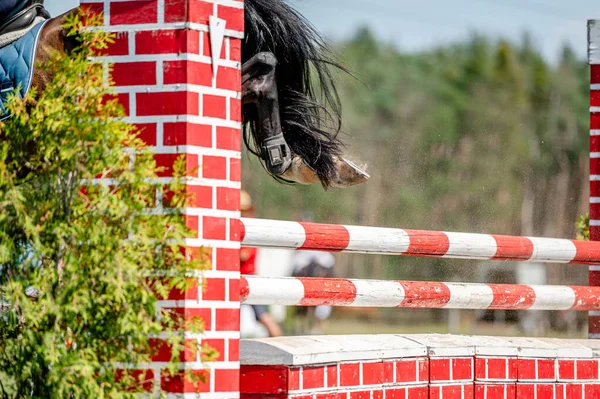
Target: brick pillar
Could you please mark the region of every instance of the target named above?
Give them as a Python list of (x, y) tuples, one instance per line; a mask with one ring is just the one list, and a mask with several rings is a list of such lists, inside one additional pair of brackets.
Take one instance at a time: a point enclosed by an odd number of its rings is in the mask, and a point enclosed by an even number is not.
[[(243, 2), (239, 0), (135, 0), (129, 1), (83, 0), (86, 6), (103, 13), (105, 28), (117, 33), (116, 43), (109, 49), (106, 61), (114, 65), (115, 90), (127, 113), (127, 120), (143, 129), (141, 136), (155, 150), (157, 163), (167, 168), (160, 179), (169, 179), (174, 160), (181, 154), (185, 154), (190, 171), (186, 187), (196, 198), (185, 210), (188, 225), (197, 231), (197, 236), (187, 241), (192, 253), (207, 253), (212, 265), (203, 275), (207, 284), (205, 290), (198, 288), (161, 302), (162, 307), (201, 317), (205, 320), (205, 333), (200, 336), (188, 334), (188, 338), (211, 346), (221, 353), (215, 363), (201, 365), (197, 354), (186, 355), (184, 367), (193, 370), (208, 367), (207, 382), (197, 387), (189, 381), (166, 377), (160, 373), (170, 355), (159, 354), (151, 365), (155, 392), (184, 393), (203, 392), (203, 398), (239, 398), (239, 237), (238, 228), (239, 212), (241, 128), (241, 39), (243, 35)], [(211, 50), (211, 34), (222, 50), (215, 60)], [(208, 21), (217, 22), (225, 25), (224, 37), (220, 40), (219, 30)], [(160, 198), (156, 205), (160, 213)]]
[[(590, 85), (590, 240), (600, 241), (600, 50), (600, 20), (588, 20), (588, 55), (591, 74)], [(600, 312), (596, 311), (590, 311), (588, 315), (589, 325), (589, 329), (588, 333), (590, 338), (600, 338)], [(600, 266), (589, 266), (589, 286), (600, 286)]]

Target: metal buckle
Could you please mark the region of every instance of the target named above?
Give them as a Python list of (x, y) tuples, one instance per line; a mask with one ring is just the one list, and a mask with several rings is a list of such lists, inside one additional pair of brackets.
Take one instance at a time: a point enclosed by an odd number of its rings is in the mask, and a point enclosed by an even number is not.
[(283, 134), (278, 134), (277, 136), (271, 137), (264, 140), (263, 147), (263, 154), (266, 155), (265, 160), (268, 160), (270, 164), (274, 166), (278, 166), (284, 163), (289, 156), (289, 152), (286, 141), (283, 137)]
[(291, 153), (282, 133), (268, 138), (263, 141), (262, 150), (262, 156), (267, 165), (267, 169), (272, 173), (278, 175), (284, 173), (291, 163)]

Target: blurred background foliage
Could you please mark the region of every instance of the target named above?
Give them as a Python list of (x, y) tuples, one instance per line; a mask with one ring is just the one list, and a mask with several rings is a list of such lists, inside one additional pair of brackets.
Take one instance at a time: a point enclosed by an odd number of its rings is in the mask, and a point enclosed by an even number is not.
[[(357, 78), (339, 74), (339, 88), (344, 107), (343, 139), (350, 159), (367, 164), (371, 179), (367, 184), (347, 189), (325, 191), (319, 186), (283, 186), (270, 178), (256, 160), (244, 155), (243, 186), (253, 195), (258, 217), (295, 220), (310, 211), (317, 222), (454, 231), (575, 238), (577, 219), (588, 212), (589, 76), (586, 60), (577, 58), (568, 46), (563, 47), (557, 64), (549, 64), (534, 46), (531, 36), (525, 32), (518, 43), (488, 38), (474, 33), (466, 41), (420, 53), (403, 53), (393, 46), (377, 40), (367, 28), (360, 28), (349, 41), (333, 44), (340, 59)], [(477, 281), (481, 277), (476, 263), (471, 261), (338, 254), (337, 275), (345, 277), (392, 279)], [(548, 284), (587, 284), (587, 267), (547, 265)]]

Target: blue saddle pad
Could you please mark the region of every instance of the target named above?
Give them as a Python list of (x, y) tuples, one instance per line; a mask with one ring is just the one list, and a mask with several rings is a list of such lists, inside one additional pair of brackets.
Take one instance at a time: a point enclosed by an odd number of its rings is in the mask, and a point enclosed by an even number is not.
[(46, 21), (41, 21), (22, 37), (0, 49), (0, 121), (10, 117), (10, 113), (6, 106), (6, 101), (10, 93), (17, 90), (21, 99), (25, 98), (30, 89), (32, 81), (38, 40), (43, 27)]

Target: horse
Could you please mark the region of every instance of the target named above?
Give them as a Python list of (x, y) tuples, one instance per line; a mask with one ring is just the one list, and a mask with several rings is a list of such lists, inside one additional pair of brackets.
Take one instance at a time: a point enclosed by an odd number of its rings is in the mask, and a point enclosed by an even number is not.
[[(321, 183), (325, 189), (332, 187), (346, 187), (365, 182), (370, 177), (366, 172), (342, 156), (342, 143), (338, 137), (341, 126), (341, 104), (331, 70), (335, 68), (347, 72), (336, 60), (323, 38), (305, 18), (283, 0), (245, 0), (245, 38), (242, 43), (242, 121), (245, 143), (250, 152), (260, 159), (267, 172), (279, 181), (303, 184)], [(40, 33), (35, 56), (36, 64), (44, 63), (55, 51), (67, 55), (79, 46), (78, 38), (69, 34), (62, 26), (71, 13), (80, 12), (76, 8), (52, 19), (43, 7), (43, 0), (23, 0), (17, 18), (13, 15), (10, 29), (22, 28), (27, 22), (33, 22), (33, 17), (47, 19)], [(41, 92), (52, 78), (52, 72), (34, 68), (31, 85)], [(7, 22), (0, 20), (0, 33)]]

